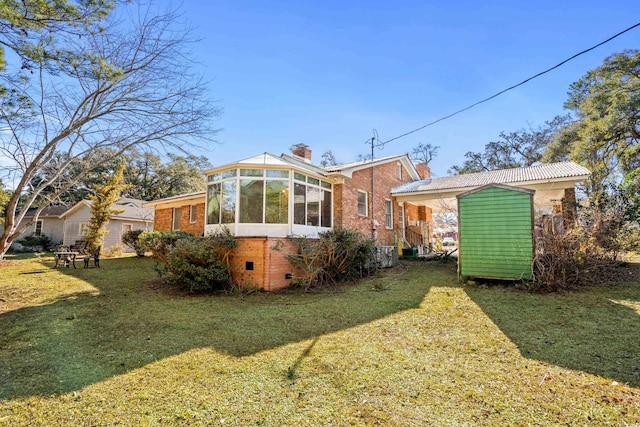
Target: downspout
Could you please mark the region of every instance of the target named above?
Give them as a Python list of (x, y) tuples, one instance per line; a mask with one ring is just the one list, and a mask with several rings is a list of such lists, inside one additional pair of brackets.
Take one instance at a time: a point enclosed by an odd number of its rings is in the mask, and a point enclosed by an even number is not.
[(374, 206), (374, 167), (373, 163), (374, 157), (374, 143), (375, 139), (373, 137), (371, 140), (371, 163), (372, 161), (371, 170), (371, 236), (374, 241), (375, 239), (375, 229)]

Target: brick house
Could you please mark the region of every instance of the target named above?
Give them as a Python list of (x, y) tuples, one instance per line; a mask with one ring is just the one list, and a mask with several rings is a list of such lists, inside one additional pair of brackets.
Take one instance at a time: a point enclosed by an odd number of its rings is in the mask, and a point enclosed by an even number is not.
[(203, 235), (205, 224), (205, 214), (206, 192), (204, 191), (195, 192), (157, 200), (145, 203), (144, 207), (153, 208), (155, 212), (154, 221), (154, 231), (184, 231), (196, 235)]
[(291, 236), (317, 237), (319, 233), (336, 227), (360, 229), (382, 246), (395, 246), (399, 240), (421, 243), (429, 239), (430, 209), (406, 203), (397, 204), (390, 194), (395, 187), (429, 177), (429, 169), (424, 165), (414, 166), (406, 154), (385, 157), (323, 168), (311, 163), (311, 151), (304, 143), (292, 147), (292, 154), (273, 155), (265, 153), (205, 171), (208, 191), (195, 193), (149, 202), (145, 206), (154, 208), (156, 221), (153, 228), (157, 231), (182, 230), (198, 235), (212, 233), (225, 226), (238, 238), (239, 244), (231, 258), (234, 280), (241, 285), (273, 290), (290, 286), (292, 279), (292, 267), (285, 257), (293, 248)]

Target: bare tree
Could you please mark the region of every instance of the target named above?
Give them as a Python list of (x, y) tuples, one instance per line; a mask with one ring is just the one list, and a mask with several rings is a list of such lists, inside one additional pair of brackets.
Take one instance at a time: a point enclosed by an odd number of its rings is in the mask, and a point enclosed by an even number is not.
[(419, 142), (418, 146), (413, 149), (410, 157), (414, 161), (428, 165), (437, 155), (440, 146), (435, 146), (429, 143), (425, 144)]
[[(211, 120), (220, 114), (220, 109), (208, 96), (205, 83), (195, 72), (187, 48), (193, 40), (187, 27), (180, 26), (180, 16), (172, 10), (156, 14), (151, 7), (122, 2), (117, 9), (106, 15), (101, 15), (85, 24), (73, 23), (72, 31), (64, 28), (64, 21), (57, 23), (63, 37), (55, 38), (55, 30), (47, 29), (35, 34), (33, 29), (28, 33), (31, 38), (38, 37), (46, 55), (31, 55), (19, 65), (8, 64), (0, 75), (0, 159), (2, 170), (0, 177), (13, 191), (4, 211), (4, 229), (0, 238), (0, 259), (13, 241), (32, 224), (23, 222), (28, 208), (35, 208), (32, 221), (36, 220), (41, 210), (82, 179), (88, 172), (134, 148), (141, 150), (181, 150), (202, 143), (210, 143), (215, 131)], [(55, 161), (55, 171), (50, 167)]]
[(331, 150), (327, 150), (329, 151), (326, 151), (322, 154), (321, 159), (320, 166), (325, 167), (331, 166), (335, 166), (337, 163), (336, 159), (334, 155)]

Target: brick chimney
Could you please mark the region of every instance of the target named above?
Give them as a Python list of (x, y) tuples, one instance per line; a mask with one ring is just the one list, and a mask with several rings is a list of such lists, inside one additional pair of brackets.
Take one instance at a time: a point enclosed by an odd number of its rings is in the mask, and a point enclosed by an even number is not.
[(415, 166), (415, 167), (418, 173), (422, 179), (429, 179), (430, 177), (430, 167), (425, 163), (420, 163), (416, 165)]
[(311, 162), (311, 158), (312, 152), (308, 147), (308, 146), (302, 143), (300, 143), (291, 147), (291, 151), (294, 156), (300, 157), (307, 160), (307, 161)]

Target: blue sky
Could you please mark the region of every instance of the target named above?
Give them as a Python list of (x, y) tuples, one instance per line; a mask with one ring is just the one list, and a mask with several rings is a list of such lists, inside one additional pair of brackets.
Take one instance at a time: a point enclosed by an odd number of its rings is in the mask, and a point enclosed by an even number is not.
[[(640, 21), (637, 1), (488, 1), (437, 2), (433, 1), (271, 1), (187, 0), (180, 7), (200, 41), (194, 48), (194, 55), (203, 66), (205, 78), (210, 80), (210, 94), (225, 110), (217, 124), (223, 130), (216, 136), (220, 143), (203, 152), (215, 166), (264, 152), (280, 155), (298, 142), (310, 145), (316, 163), (323, 152), (331, 150), (339, 162), (349, 162), (371, 150), (364, 142), (372, 136), (374, 127), (384, 141), (470, 105), (542, 71)], [(612, 53), (640, 48), (640, 27), (531, 82), (482, 105), (376, 150), (376, 157), (410, 152), (418, 143), (429, 143), (442, 147), (432, 165), (433, 175), (444, 176), (452, 165), (461, 163), (467, 151), (481, 151), (486, 143), (496, 139), (501, 131), (516, 131), (531, 124), (535, 127), (561, 113), (569, 85)]]

